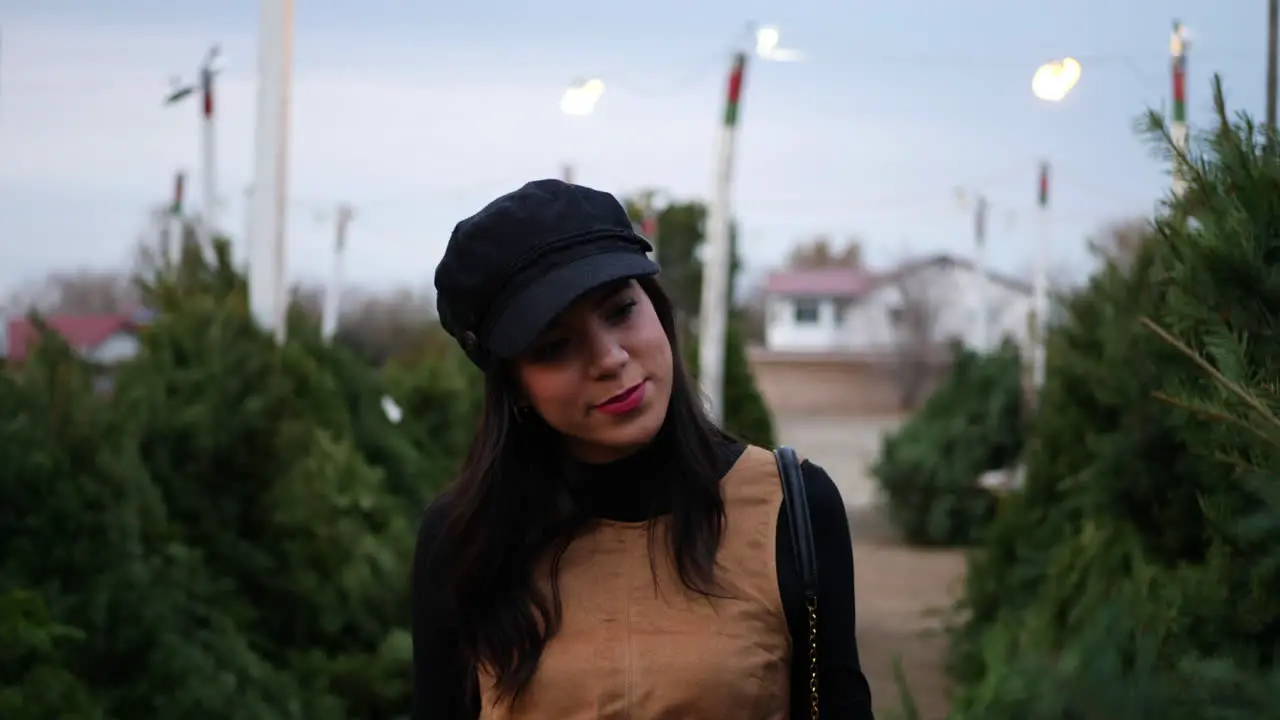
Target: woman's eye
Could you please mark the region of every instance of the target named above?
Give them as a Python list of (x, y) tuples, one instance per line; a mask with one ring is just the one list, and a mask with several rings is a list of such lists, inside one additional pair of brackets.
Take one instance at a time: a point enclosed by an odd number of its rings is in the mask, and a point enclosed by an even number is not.
[(530, 358), (536, 362), (550, 362), (561, 358), (564, 354), (568, 347), (568, 340), (563, 338), (542, 343), (535, 347)]
[(632, 315), (637, 304), (635, 300), (627, 300), (619, 305), (609, 314), (608, 319), (613, 322), (620, 322), (625, 320)]

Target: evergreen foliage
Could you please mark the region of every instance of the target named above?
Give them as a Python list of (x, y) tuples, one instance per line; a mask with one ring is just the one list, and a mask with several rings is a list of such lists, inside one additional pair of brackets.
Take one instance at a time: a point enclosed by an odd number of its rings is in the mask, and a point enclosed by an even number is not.
[[(772, 416), (751, 372), (745, 340), (739, 323), (732, 319), (726, 330), (723, 427), (728, 432), (739, 439), (771, 450), (775, 445), (775, 440)], [(690, 371), (696, 379), (698, 370), (698, 344), (695, 336), (690, 335), (683, 343)]]
[[(474, 379), (463, 375), (456, 357), (409, 358), (384, 374), (319, 339), (317, 329), (296, 314), (283, 346), (262, 332), (247, 315), (244, 284), (222, 243), (210, 261), (188, 246), (178, 263), (142, 285), (157, 319), (142, 331), (140, 355), (115, 370), (111, 395), (95, 390), (94, 379), (106, 369), (91, 367), (49, 332), (24, 365), (0, 377), (0, 564), (0, 717), (269, 719), (405, 718), (409, 704), (408, 572), (418, 514), (456, 466), (472, 429), (464, 409), (474, 407)], [(396, 425), (382, 412), (381, 399), (401, 393), (408, 417)]]
[[(705, 240), (706, 205), (698, 201), (680, 201), (667, 204), (657, 211), (658, 227), (657, 258), (662, 269), (660, 280), (679, 313), (681, 341), (689, 369), (696, 379), (698, 364), (698, 338), (689, 321), (697, 316), (701, 308), (702, 264), (696, 255)], [(775, 440), (772, 416), (751, 370), (746, 339), (743, 329), (745, 323), (741, 312), (731, 312), (726, 333), (723, 403), (723, 423), (725, 430), (743, 440), (762, 447), (773, 448)], [(741, 261), (738, 251), (738, 231), (735, 223), (730, 229), (731, 262), (729, 287), (734, 288)], [(639, 197), (626, 200), (625, 205), (634, 223), (641, 224), (646, 199)]]
[[(326, 343), (305, 313), (291, 312), (287, 342), (280, 344), (248, 316), (245, 279), (233, 269), (227, 243), (219, 243), (210, 258), (189, 244), (176, 261), (138, 284), (155, 319), (140, 332), (140, 353), (117, 368), (93, 367), (47, 329), (27, 361), (0, 370), (0, 712), (3, 719), (165, 720), (391, 720), (407, 717), (410, 700), (409, 570), (419, 512), (453, 475), (470, 442), (481, 407), (481, 377), (452, 342), (432, 328), (379, 369), (342, 343)], [(735, 329), (730, 336), (728, 379), (729, 427), (758, 442), (772, 443), (772, 426), (746, 364), (745, 349)], [(387, 397), (402, 409), (395, 421), (383, 409)]]
[(965, 622), (954, 635), (953, 666), (959, 688), (954, 718), (1224, 720), (1280, 717), (1280, 484), (1280, 393), (1280, 335), (1280, 152), (1274, 135), (1264, 136), (1247, 117), (1230, 118), (1215, 86), (1220, 125), (1204, 139), (1204, 152), (1184, 159), (1189, 187), (1150, 228), (1149, 237), (1127, 269), (1111, 263), (1065, 305), (1064, 319), (1049, 337), (1047, 377), (1029, 446), (1025, 491), (1004, 500), (982, 547), (972, 557), (964, 602)]
[(884, 438), (879, 456), (872, 471), (886, 497), (890, 518), (909, 542), (928, 545), (969, 545), (980, 539), (995, 509), (995, 497), (978, 483), (983, 472), (1011, 467), (1021, 454), (1024, 435), (1020, 378), (1020, 356), (1015, 344), (1007, 343), (986, 355), (961, 347), (954, 348), (950, 374), (922, 406), (898, 431)]

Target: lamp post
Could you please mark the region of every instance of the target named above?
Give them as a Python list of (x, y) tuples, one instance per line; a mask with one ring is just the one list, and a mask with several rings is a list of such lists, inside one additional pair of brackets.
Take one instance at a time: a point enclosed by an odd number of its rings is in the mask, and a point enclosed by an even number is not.
[[(1050, 164), (1048, 160), (1042, 160), (1039, 166), (1038, 183), (1038, 234), (1033, 265), (1033, 304), (1029, 326), (1033, 343), (1033, 382), (1037, 392), (1043, 384), (1045, 369), (1045, 332), (1048, 309), (1048, 267), (1050, 260), (1052, 239), (1049, 210)], [(1064, 99), (1076, 85), (1081, 77), (1082, 69), (1080, 63), (1072, 57), (1046, 63), (1038, 68), (1032, 79), (1032, 91), (1036, 97), (1049, 102), (1058, 102)]]
[[(584, 117), (592, 114), (605, 89), (605, 83), (597, 77), (592, 79), (576, 81), (566, 88), (560, 100), (560, 109), (563, 115), (573, 117)], [(562, 169), (562, 179), (567, 183), (575, 181), (572, 163), (566, 162)]]
[(786, 62), (801, 59), (798, 51), (778, 47), (780, 35), (775, 28), (763, 27), (752, 32), (754, 47), (750, 50), (739, 49), (732, 54), (721, 132), (715, 166), (713, 201), (708, 211), (699, 320), (699, 381), (706, 396), (709, 416), (716, 424), (723, 421), (724, 368), (726, 335), (730, 303), (729, 277), (732, 260), (731, 233), (732, 214), (731, 193), (740, 107), (748, 60), (753, 55), (759, 59)]
[(208, 250), (212, 248), (217, 220), (217, 186), (216, 145), (214, 103), (214, 78), (222, 70), (223, 60), (220, 49), (216, 44), (209, 49), (197, 72), (197, 80), (193, 83), (184, 83), (179, 79), (175, 79), (165, 101), (165, 105), (175, 105), (200, 90), (202, 100), (200, 108), (201, 120), (202, 210), (202, 221), (200, 225), (201, 245)]

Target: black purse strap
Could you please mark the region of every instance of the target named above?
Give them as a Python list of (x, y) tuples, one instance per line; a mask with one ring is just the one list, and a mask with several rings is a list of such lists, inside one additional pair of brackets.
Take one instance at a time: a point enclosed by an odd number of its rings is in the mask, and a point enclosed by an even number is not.
[(810, 673), (810, 720), (819, 720), (818, 655), (817, 623), (818, 619), (818, 570), (808, 502), (799, 458), (793, 449), (784, 446), (776, 449), (774, 453), (781, 481), (783, 493), (783, 504), (789, 523), (793, 550), (804, 596), (809, 621), (808, 646)]
[(775, 455), (783, 490), (783, 503), (789, 522), (792, 545), (805, 599), (816, 599), (818, 592), (818, 571), (808, 503), (798, 456), (792, 448), (783, 446), (776, 449)]

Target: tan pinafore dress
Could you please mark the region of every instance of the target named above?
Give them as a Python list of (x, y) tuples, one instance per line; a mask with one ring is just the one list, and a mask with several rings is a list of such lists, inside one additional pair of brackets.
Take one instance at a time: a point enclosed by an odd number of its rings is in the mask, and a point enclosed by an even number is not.
[(774, 457), (768, 450), (749, 446), (722, 482), (728, 520), (717, 560), (717, 581), (727, 599), (709, 598), (689, 592), (680, 582), (665, 545), (665, 520), (655, 524), (657, 587), (650, 562), (647, 524), (604, 521), (568, 547), (559, 566), (564, 619), (560, 632), (548, 642), (536, 675), (514, 705), (495, 703), (491, 677), (480, 671), (481, 720), (787, 720), (791, 642), (779, 592), (775, 557), (777, 521), (783, 495)]

